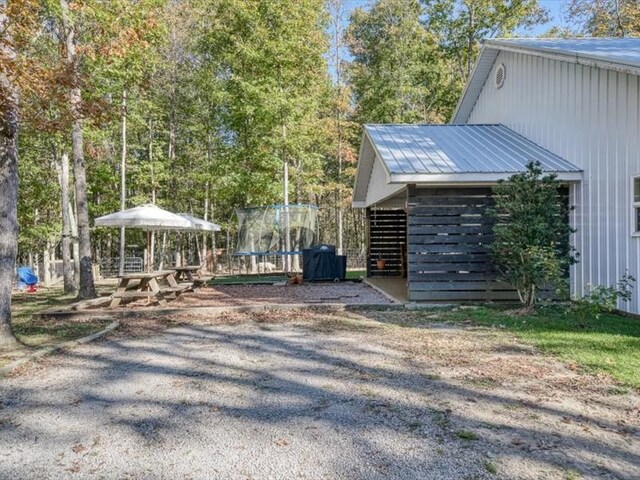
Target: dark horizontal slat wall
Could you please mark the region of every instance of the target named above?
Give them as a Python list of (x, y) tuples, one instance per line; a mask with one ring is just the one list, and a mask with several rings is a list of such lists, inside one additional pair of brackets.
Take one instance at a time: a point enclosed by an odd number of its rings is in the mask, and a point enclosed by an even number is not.
[[(381, 276), (400, 277), (404, 275), (403, 260), (403, 251), (406, 247), (407, 217), (405, 211), (400, 209), (368, 209), (369, 247), (367, 269), (367, 277)], [(386, 260), (385, 270), (377, 269), (377, 258), (382, 258)]]
[(492, 230), (492, 221), (486, 214), (486, 209), (494, 204), (491, 188), (421, 188), (410, 186), (408, 196), (408, 229), (409, 299), (413, 301), (460, 301), (517, 300), (517, 293), (509, 286), (496, 280), (497, 276), (490, 257), (488, 246), (493, 239)]

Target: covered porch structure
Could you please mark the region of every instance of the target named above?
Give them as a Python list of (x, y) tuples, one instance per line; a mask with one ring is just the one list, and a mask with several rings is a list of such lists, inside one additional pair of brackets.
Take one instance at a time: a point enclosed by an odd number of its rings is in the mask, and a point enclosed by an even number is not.
[[(529, 162), (540, 162), (545, 172), (553, 173), (568, 187), (581, 179), (582, 171), (570, 163), (502, 125), (365, 125), (355, 184), (353, 206), (367, 209), (369, 253), (367, 277), (384, 289), (384, 279), (397, 279), (401, 281), (387, 282), (390, 294), (414, 302), (454, 303), (517, 300), (516, 292), (509, 286), (498, 281), (489, 248), (492, 241), (492, 221), (486, 210), (494, 204), (492, 185), (524, 170)], [(398, 284), (404, 284), (405, 295), (398, 291)], [(563, 193), (567, 198), (568, 188)]]

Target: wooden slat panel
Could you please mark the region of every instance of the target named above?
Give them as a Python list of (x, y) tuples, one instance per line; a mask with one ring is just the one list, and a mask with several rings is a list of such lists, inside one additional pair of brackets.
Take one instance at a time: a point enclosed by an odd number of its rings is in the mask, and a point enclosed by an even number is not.
[[(494, 281), (498, 277), (496, 273), (484, 271), (478, 271), (480, 272), (459, 273), (456, 277), (456, 281), (476, 281), (480, 280), (487, 281)], [(430, 282), (447, 281), (451, 280), (451, 272), (426, 272), (422, 276)], [(414, 272), (411, 268), (410, 272)], [(417, 284), (421, 282), (414, 282)]]
[[(492, 233), (495, 220), (487, 215), (487, 209), (495, 204), (490, 188), (454, 187), (431, 188), (410, 186), (408, 190), (408, 212), (407, 225), (408, 233), (409, 297), (411, 301), (430, 301), (437, 302), (460, 301), (518, 301), (517, 293), (508, 285), (497, 281), (497, 273), (491, 259), (489, 246), (494, 239)], [(554, 292), (546, 291), (541, 294), (550, 298)]]
[(397, 236), (399, 231), (404, 230), (406, 225), (404, 222), (403, 224), (391, 225), (383, 227), (377, 227), (371, 226), (369, 230), (370, 232), (374, 232), (381, 235), (389, 235), (389, 234)]
[(414, 208), (422, 206), (463, 206), (472, 205), (485, 207), (495, 205), (495, 201), (492, 197), (484, 196), (456, 196), (450, 197), (431, 196), (427, 197), (416, 197), (410, 201), (408, 205), (413, 209)]
[[(462, 206), (416, 206), (410, 208), (411, 214), (417, 216), (442, 216), (465, 215), (483, 215), (485, 210), (484, 207), (472, 205), (464, 205)], [(424, 220), (426, 224), (430, 221)]]
[(490, 188), (413, 188), (409, 190), (408, 239), (409, 277), (409, 298), (416, 301), (463, 301), (516, 300), (517, 296), (510, 286), (496, 281), (497, 276), (488, 248), (494, 238), (492, 231), (494, 221), (487, 216), (487, 208), (495, 204)]
[(489, 253), (479, 254), (451, 254), (445, 255), (409, 253), (408, 257), (411, 264), (451, 263), (464, 263), (468, 264), (472, 263), (491, 262), (491, 258)]
[[(367, 276), (399, 276), (403, 274), (405, 270), (403, 266), (402, 252), (406, 245), (406, 213), (402, 210), (369, 210), (368, 216), (369, 252), (368, 251)], [(377, 267), (377, 258), (382, 258), (386, 260), (385, 270), (379, 270)]]
[(488, 225), (476, 224), (478, 225), (448, 225), (426, 226), (414, 226), (412, 229), (412, 235), (423, 235), (444, 233), (451, 234), (491, 234), (493, 231), (492, 226)]
[(409, 247), (409, 251), (418, 251), (423, 250), (419, 247), (426, 245), (449, 244), (476, 244), (480, 243), (485, 244), (489, 244), (493, 242), (495, 236), (486, 234), (480, 235), (459, 235), (447, 234), (445, 235), (412, 235), (410, 240)]
[(471, 292), (449, 291), (419, 291), (409, 290), (409, 299), (412, 301), (428, 301), (432, 302), (449, 301), (472, 301), (476, 302), (483, 301), (518, 301), (518, 296), (516, 291), (501, 291), (479, 292), (469, 291)]
[(436, 244), (434, 245), (424, 245), (414, 248), (414, 245), (410, 245), (409, 249), (409, 253), (415, 253), (421, 250), (427, 249), (430, 253), (443, 253), (452, 254), (459, 253), (463, 254), (472, 253), (488, 253), (488, 246), (479, 244), (456, 244), (444, 245)]
[(417, 197), (446, 196), (458, 196), (463, 195), (467, 196), (492, 195), (492, 189), (489, 187), (449, 187), (427, 188), (413, 187), (409, 189), (409, 195), (408, 197), (410, 201)]
[(512, 287), (506, 284), (491, 280), (485, 281), (458, 281), (459, 277), (457, 277), (455, 282), (412, 282), (411, 287), (413, 291), (491, 291), (513, 291)]
[(438, 216), (425, 216), (411, 215), (408, 219), (408, 226), (426, 226), (449, 225), (476, 225), (479, 223), (483, 225), (492, 225), (488, 219), (479, 214), (475, 215), (461, 216), (458, 215)]
[[(496, 275), (495, 271), (492, 270), (493, 264), (480, 263), (468, 266), (457, 264), (447, 264), (443, 267), (439, 267), (437, 263), (430, 266), (416, 266), (412, 265), (409, 267), (409, 271), (412, 275), (413, 278), (428, 278), (430, 282), (432, 280), (449, 280), (451, 277), (451, 273), (458, 273), (466, 279), (471, 275)], [(444, 276), (448, 274), (448, 278)], [(441, 274), (441, 277), (436, 276)]]

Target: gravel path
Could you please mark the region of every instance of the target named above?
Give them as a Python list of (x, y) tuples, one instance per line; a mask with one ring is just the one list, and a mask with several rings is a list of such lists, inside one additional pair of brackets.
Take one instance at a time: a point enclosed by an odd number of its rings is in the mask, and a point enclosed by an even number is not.
[[(455, 380), (467, 368), (481, 368), (483, 352), (478, 350), (475, 364), (447, 367), (438, 342), (430, 345), (434, 358), (428, 366), (408, 349), (398, 346), (406, 342), (405, 332), (415, 331), (421, 341), (428, 337), (450, 345), (452, 338), (469, 332), (436, 325), (430, 330), (387, 326), (374, 318), (353, 317), (345, 320), (327, 316), (312, 321), (233, 316), (223, 319), (227, 324), (183, 326), (131, 339), (127, 328), (118, 336), (50, 358), (12, 378), (0, 381), (0, 479), (94, 478), (181, 479), (397, 479), (572, 478), (574, 464), (589, 475), (591, 465), (601, 478), (638, 478), (640, 454), (636, 439), (609, 430), (607, 439), (588, 437), (607, 442), (601, 453), (579, 445), (579, 457), (563, 451), (559, 461), (550, 444), (562, 442), (562, 436), (546, 430), (560, 418), (560, 406), (539, 405), (524, 421), (522, 407), (512, 416), (500, 410), (506, 401), (522, 392), (514, 385), (499, 394)], [(532, 443), (538, 438), (540, 449), (524, 451), (519, 446)], [(572, 416), (559, 430), (573, 435)], [(509, 432), (495, 432), (504, 423)], [(596, 415), (598, 404), (585, 413)], [(515, 351), (514, 355), (526, 356), (532, 352)], [(617, 408), (615, 399), (606, 408)], [(577, 425), (576, 438), (583, 428)], [(509, 441), (519, 437), (520, 444)]]
[(329, 303), (339, 303), (353, 305), (382, 304), (391, 304), (390, 300), (366, 284), (354, 282), (344, 282), (339, 284), (323, 283), (296, 285), (222, 285), (200, 289), (197, 293), (191, 293), (183, 294), (169, 305), (174, 306), (219, 306), (242, 305), (279, 304), (304, 303), (318, 304)]

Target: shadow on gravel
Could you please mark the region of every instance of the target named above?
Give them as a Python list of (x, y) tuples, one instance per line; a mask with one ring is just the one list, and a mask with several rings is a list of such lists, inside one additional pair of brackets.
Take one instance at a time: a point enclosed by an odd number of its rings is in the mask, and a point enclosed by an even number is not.
[[(436, 377), (423, 367), (417, 368), (402, 353), (374, 341), (388, 334), (381, 323), (363, 329), (362, 342), (358, 342), (359, 329), (316, 331), (303, 325), (253, 323), (233, 326), (194, 326), (177, 328), (156, 337), (100, 342), (93, 351), (83, 348), (70, 351), (49, 366), (69, 373), (69, 386), (49, 384), (45, 393), (36, 380), (48, 370), (0, 384), (1, 403), (0, 416), (0, 447), (25, 446), (35, 438), (51, 447), (76, 441), (72, 434), (14, 420), (13, 414), (54, 414), (89, 424), (104, 422), (119, 431), (124, 430), (137, 442), (162, 448), (163, 442), (178, 434), (186, 437), (203, 420), (220, 429), (216, 422), (243, 422), (262, 429), (266, 426), (303, 424), (311, 428), (329, 428), (348, 437), (357, 453), (353, 461), (364, 462), (367, 452), (372, 460), (367, 474), (352, 472), (349, 478), (399, 478), (412, 472), (418, 476), (459, 464), (461, 475), (450, 478), (490, 478), (489, 455), (501, 455), (561, 470), (574, 469), (589, 475), (596, 473), (631, 479), (638, 471), (640, 452), (630, 447), (639, 437), (628, 437), (629, 448), (605, 444), (587, 435), (558, 434), (548, 428), (550, 423), (577, 421), (619, 433), (621, 425), (586, 415), (579, 418), (565, 409), (519, 402), (512, 395), (464, 385)], [(403, 453), (372, 439), (368, 433), (379, 431), (392, 436), (415, 438), (431, 451), (430, 455)], [(529, 415), (544, 417), (546, 422), (527, 428), (503, 421), (499, 410), (521, 407)], [(473, 413), (474, 404), (498, 411), (490, 421), (480, 421)], [(336, 456), (334, 468), (336, 472), (349, 471), (350, 466)], [(596, 465), (585, 459), (595, 452), (609, 461)], [(519, 346), (503, 347), (502, 355), (523, 354)], [(380, 312), (367, 318), (367, 310), (358, 310), (367, 320), (379, 322)], [(477, 439), (459, 434), (470, 430), (477, 433)], [(0, 478), (12, 472), (0, 466)], [(466, 409), (454, 408), (462, 403), (471, 405)]]

